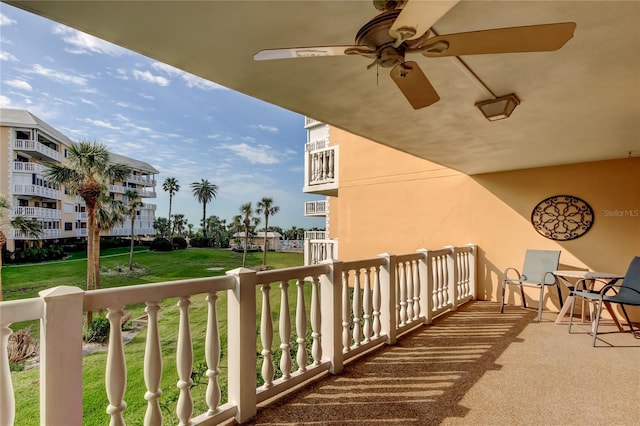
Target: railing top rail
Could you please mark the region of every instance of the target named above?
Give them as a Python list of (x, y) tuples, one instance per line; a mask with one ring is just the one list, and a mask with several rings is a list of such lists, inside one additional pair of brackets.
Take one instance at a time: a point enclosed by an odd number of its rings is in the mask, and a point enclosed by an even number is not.
[(437, 250), (427, 250), (426, 252), (428, 257), (436, 257), (446, 255), (453, 253), (453, 247), (451, 248), (445, 248)]
[(382, 257), (374, 257), (376, 258), (363, 259), (348, 261), (343, 261), (343, 270), (353, 270), (357, 269), (370, 268), (384, 265), (387, 261)]
[(397, 255), (396, 257), (396, 261), (399, 262), (405, 262), (424, 259), (425, 255), (424, 252), (417, 252), (413, 253), (410, 253)]
[(260, 285), (268, 283), (286, 281), (293, 279), (302, 279), (311, 276), (317, 276), (325, 274), (329, 272), (329, 264), (319, 264), (315, 265), (288, 268), (266, 271), (261, 271), (257, 273), (257, 284)]
[(475, 246), (473, 245), (465, 245), (467, 246), (455, 247), (454, 248), (454, 252), (458, 253), (462, 253), (466, 252), (470, 253), (474, 251)]
[[(12, 323), (39, 319), (43, 317), (44, 307), (43, 299), (39, 298), (27, 298), (29, 299), (24, 299), (1, 302), (0, 313), (0, 326), (7, 326)], [(10, 319), (10, 322), (4, 322), (9, 319)]]
[(235, 284), (234, 278), (230, 276), (220, 276), (216, 277), (210, 277), (158, 283), (145, 284), (127, 287), (122, 287), (87, 291), (84, 298), (83, 311), (94, 311), (107, 308), (108, 307), (128, 305), (148, 301), (157, 301), (174, 297), (183, 297), (215, 291), (228, 290), (233, 288)]

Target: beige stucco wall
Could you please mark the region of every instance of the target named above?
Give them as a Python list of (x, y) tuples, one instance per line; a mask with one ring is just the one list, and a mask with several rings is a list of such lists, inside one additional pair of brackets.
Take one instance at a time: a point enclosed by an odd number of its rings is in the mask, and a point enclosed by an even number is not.
[[(640, 158), (634, 158), (470, 176), (388, 148), (332, 128), (331, 141), (340, 145), (340, 178), (339, 197), (330, 200), (330, 234), (339, 239), (339, 257), (344, 260), (374, 256), (381, 252), (406, 253), (420, 248), (435, 249), (447, 245), (477, 244), (479, 248), (479, 298), (498, 301), (498, 287), (505, 267), (521, 267), (526, 248), (562, 250), (560, 262), (562, 268), (588, 268), (594, 270), (624, 273), (632, 257), (640, 254)], [(560, 194), (574, 195), (588, 202), (595, 213), (594, 225), (586, 235), (571, 241), (557, 242), (539, 235), (530, 224), (531, 211), (538, 202), (550, 196)], [(556, 295), (547, 301), (548, 307), (558, 309)], [(623, 212), (620, 217), (614, 211)]]

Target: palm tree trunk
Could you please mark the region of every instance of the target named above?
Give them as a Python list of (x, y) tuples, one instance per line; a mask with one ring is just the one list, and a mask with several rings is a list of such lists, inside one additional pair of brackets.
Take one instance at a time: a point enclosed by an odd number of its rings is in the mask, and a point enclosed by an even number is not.
[(263, 265), (266, 265), (267, 249), (267, 242), (268, 222), (268, 215), (265, 214), (265, 225), (264, 244), (263, 263)]
[[(86, 199), (85, 201), (87, 208), (87, 216), (88, 220), (87, 225), (87, 282), (86, 287), (87, 291), (93, 289), (95, 283), (93, 278), (95, 274), (94, 267), (94, 230), (96, 227), (96, 207), (94, 203), (88, 203)], [(87, 312), (87, 323), (91, 322), (93, 318), (93, 312)]]
[(130, 237), (131, 237), (130, 249), (129, 264), (129, 268), (131, 272), (133, 269), (133, 261), (134, 241), (134, 230), (135, 212), (132, 212), (131, 219), (131, 233)]
[(244, 249), (243, 254), (242, 267), (245, 267), (248, 248), (249, 234), (249, 230), (247, 226), (245, 226), (245, 238)]
[(100, 244), (100, 228), (96, 226), (94, 233), (94, 289), (101, 289), (100, 274), (100, 255), (101, 251)]
[(207, 237), (206, 226), (206, 202), (203, 202), (203, 216), (202, 221), (203, 233), (203, 237), (205, 238)]
[(169, 218), (168, 216), (169, 224), (169, 239), (172, 244), (173, 234), (173, 230), (171, 218), (172, 206), (172, 196), (170, 192), (169, 207)]

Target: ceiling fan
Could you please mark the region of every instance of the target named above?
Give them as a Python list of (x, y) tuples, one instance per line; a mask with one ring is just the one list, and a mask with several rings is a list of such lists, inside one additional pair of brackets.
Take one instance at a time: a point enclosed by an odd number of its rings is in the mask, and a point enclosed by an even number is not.
[(553, 51), (559, 49), (572, 38), (576, 23), (568, 22), (514, 27), (440, 35), (436, 35), (430, 27), (459, 2), (458, 0), (430, 1), (406, 0), (373, 0), (374, 6), (382, 12), (368, 22), (357, 32), (354, 45), (299, 47), (261, 50), (254, 56), (254, 60), (267, 60), (324, 56), (359, 55), (375, 60), (367, 68), (377, 65), (386, 68), (391, 68), (390, 76), (415, 110), (436, 103), (440, 98), (428, 79), (415, 61), (405, 61), (405, 54), (420, 53), (426, 57), (444, 57), (483, 54)]

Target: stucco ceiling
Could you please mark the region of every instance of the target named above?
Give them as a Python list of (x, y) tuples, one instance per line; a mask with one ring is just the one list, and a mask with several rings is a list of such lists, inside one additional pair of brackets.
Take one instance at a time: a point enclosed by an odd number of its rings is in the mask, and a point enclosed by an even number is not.
[(254, 62), (253, 55), (261, 49), (285, 47), (352, 44), (357, 30), (378, 13), (371, 1), (53, 1), (8, 1), (14, 5), (94, 35), (238, 91), (344, 129), (364, 137), (469, 174), (619, 158), (640, 155), (640, 1), (461, 1), (433, 26), (439, 34), (568, 21), (577, 23), (574, 37), (558, 51), (541, 53), (521, 53), (467, 56), (462, 59), (497, 96), (514, 92), (522, 102), (508, 120), (488, 122), (473, 104), (491, 96), (454, 58), (429, 58), (412, 54), (441, 96), (439, 103), (414, 111), (389, 77), (389, 69), (366, 69), (371, 60), (358, 56), (325, 57)]

